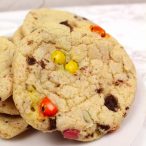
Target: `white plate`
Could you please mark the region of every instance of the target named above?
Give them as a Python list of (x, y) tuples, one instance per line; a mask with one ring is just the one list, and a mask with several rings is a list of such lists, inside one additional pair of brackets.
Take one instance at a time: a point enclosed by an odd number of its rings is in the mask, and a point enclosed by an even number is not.
[[(144, 120), (146, 112), (145, 108), (146, 103), (144, 102), (146, 101), (144, 92), (146, 91), (143, 84), (143, 80), (140, 74), (138, 74), (138, 83), (136, 95), (135, 97), (135, 101), (128, 115), (122, 124), (120, 129), (116, 132), (110, 135), (108, 135), (96, 141), (88, 143), (82, 143), (66, 140), (63, 139), (61, 135), (57, 133), (49, 134), (45, 134), (34, 131), (29, 131), (25, 133), (18, 137), (8, 141), (2, 140), (0, 140), (0, 145), (3, 146), (29, 146), (33, 145), (37, 146), (41, 145), (42, 146), (77, 146), (82, 145), (87, 146), (118, 146), (130, 146), (132, 142), (142, 127)], [(27, 12), (15, 12), (13, 13), (0, 13), (0, 32), (1, 36), (3, 34), (7, 35), (12, 34), (12, 33), (21, 23), (26, 13)]]

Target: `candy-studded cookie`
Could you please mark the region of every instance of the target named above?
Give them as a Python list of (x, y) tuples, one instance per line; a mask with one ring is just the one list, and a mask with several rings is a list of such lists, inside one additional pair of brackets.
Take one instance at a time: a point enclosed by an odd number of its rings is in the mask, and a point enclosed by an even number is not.
[(15, 55), (13, 62), (14, 84), (14, 101), (22, 116), (27, 122), (35, 128), (42, 131), (50, 131), (57, 130), (61, 132), (65, 138), (67, 138), (82, 141), (91, 141), (100, 138), (100, 137), (117, 129), (120, 125), (132, 103), (134, 97), (136, 85), (136, 78), (134, 66), (124, 49), (118, 42), (97, 25), (92, 25), (82, 28), (71, 25), (72, 29), (71, 32), (69, 27), (58, 22), (50, 22), (47, 27), (33, 31), (20, 42), (19, 48)]
[(28, 129), (28, 124), (19, 116), (12, 116), (8, 115), (0, 114), (0, 138), (7, 139), (9, 139), (15, 137), (17, 135), (18, 135)]
[(12, 65), (12, 61), (15, 47), (13, 43), (8, 40), (7, 38), (1, 37), (0, 38), (0, 101), (4, 101), (5, 100), (9, 97), (11, 96), (12, 92), (12, 74), (11, 69)]

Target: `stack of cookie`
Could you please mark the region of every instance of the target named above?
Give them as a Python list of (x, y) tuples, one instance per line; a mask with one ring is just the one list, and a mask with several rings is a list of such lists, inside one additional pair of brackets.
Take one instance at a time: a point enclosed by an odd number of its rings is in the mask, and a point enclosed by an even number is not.
[(19, 134), (27, 129), (28, 125), (21, 117), (18, 110), (16, 108), (13, 101), (13, 97), (12, 93), (13, 87), (12, 89), (13, 83), (12, 64), (13, 57), (15, 50), (16, 46), (10, 41), (6, 38), (2, 37), (0, 37), (0, 137), (3, 138), (8, 139), (13, 137)]
[[(1, 38), (0, 54), (1, 68), (1, 84), (0, 93), (1, 101), (2, 125), (0, 131), (0, 136), (3, 138), (10, 138), (27, 129), (28, 125), (29, 125), (38, 130), (44, 132), (60, 131), (64, 138), (66, 138), (81, 141), (91, 141), (99, 138), (118, 129), (133, 101), (136, 88), (136, 75), (134, 66), (132, 62), (122, 46), (110, 35), (103, 29), (85, 18), (63, 11), (45, 9), (31, 10), (26, 17), (21, 27), (17, 30), (12, 39), (13, 43), (5, 38)], [(5, 129), (9, 129), (9, 131), (3, 130)], [(14, 102), (16, 106), (15, 109)]]

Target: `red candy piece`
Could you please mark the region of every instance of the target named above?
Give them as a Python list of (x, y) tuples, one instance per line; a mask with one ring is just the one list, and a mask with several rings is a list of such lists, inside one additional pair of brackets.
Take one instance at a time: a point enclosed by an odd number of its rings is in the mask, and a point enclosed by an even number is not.
[(68, 129), (64, 131), (63, 134), (64, 138), (71, 139), (78, 139), (80, 131), (76, 129)]

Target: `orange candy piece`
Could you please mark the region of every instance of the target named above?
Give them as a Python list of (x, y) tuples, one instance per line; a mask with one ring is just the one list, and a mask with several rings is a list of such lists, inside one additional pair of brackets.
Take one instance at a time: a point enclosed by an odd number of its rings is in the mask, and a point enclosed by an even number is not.
[(91, 24), (90, 29), (92, 32), (98, 32), (96, 33), (100, 34), (101, 37), (105, 37), (110, 35), (109, 34), (107, 35), (104, 29), (101, 27), (97, 25), (92, 25)]
[(42, 112), (44, 116), (49, 116), (50, 117), (55, 116), (58, 111), (58, 109), (56, 105), (47, 97), (46, 97), (42, 100), (41, 105), (41, 112)]

